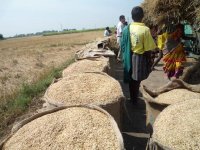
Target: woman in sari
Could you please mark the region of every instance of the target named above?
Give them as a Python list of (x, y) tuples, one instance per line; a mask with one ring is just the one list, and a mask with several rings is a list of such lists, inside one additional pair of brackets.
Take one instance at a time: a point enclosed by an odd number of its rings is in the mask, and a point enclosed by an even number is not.
[(164, 49), (164, 55), (163, 59), (164, 65), (163, 69), (164, 71), (167, 75), (168, 79), (170, 79), (173, 77), (178, 78), (182, 75), (184, 67), (183, 66), (183, 62), (187, 61), (186, 60), (186, 57), (185, 52), (183, 46), (183, 45), (181, 42), (181, 38), (183, 34), (183, 32), (181, 26), (182, 25), (177, 25), (176, 30), (170, 34), (169, 35), (166, 41)]

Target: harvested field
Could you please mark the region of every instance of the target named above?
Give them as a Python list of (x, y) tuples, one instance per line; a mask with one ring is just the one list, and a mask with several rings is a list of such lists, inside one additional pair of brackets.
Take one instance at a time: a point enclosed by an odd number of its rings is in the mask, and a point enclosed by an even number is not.
[(158, 143), (170, 149), (183, 150), (187, 150), (191, 149), (195, 150), (200, 149), (200, 125), (199, 127), (200, 121), (200, 103), (199, 99), (192, 99), (187, 101), (175, 104), (168, 107), (162, 112), (160, 114), (156, 120), (154, 124), (153, 130), (153, 141)]
[(21, 128), (4, 144), (3, 149), (6, 150), (16, 150), (39, 149), (47, 150), (52, 149), (77, 149), (94, 150), (98, 149), (107, 150), (119, 150), (123, 149), (123, 141), (121, 135), (117, 126), (113, 119), (105, 112), (99, 108), (79, 107), (70, 107), (53, 113), (47, 114), (32, 121), (26, 124)]
[(77, 33), (64, 35), (48, 36), (44, 36), (46, 37), (41, 36), (22, 38), (16, 38), (0, 41), (0, 90), (0, 102), (5, 101), (8, 95), (11, 95), (20, 89), (18, 88), (21, 87), (22, 83), (31, 83), (38, 80), (42, 74), (43, 74), (54, 67), (58, 67), (59, 66), (68, 60), (74, 57), (74, 53), (87, 43), (100, 37), (102, 37), (102, 31), (92, 31), (94, 32)]

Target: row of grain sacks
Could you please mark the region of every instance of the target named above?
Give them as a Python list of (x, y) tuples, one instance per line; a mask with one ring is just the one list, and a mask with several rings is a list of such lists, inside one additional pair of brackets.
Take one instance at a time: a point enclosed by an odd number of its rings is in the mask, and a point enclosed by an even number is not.
[(82, 59), (70, 65), (70, 66), (63, 70), (63, 78), (57, 80), (49, 86), (44, 95), (44, 100), (46, 101), (46, 105), (50, 108), (31, 117), (17, 124), (13, 129), (12, 133), (9, 138), (4, 141), (0, 146), (4, 150), (15, 150), (40, 149), (45, 150), (49, 149), (84, 150), (95, 150), (99, 149), (104, 150), (124, 150), (123, 138), (119, 129), (121, 125), (121, 115), (122, 107), (121, 103), (125, 99), (119, 82), (107, 74), (107, 68), (109, 65), (109, 58), (101, 57), (99, 54), (99, 58)]
[[(169, 83), (158, 89), (153, 91), (144, 86), (142, 88), (142, 92), (145, 99), (147, 114), (147, 125), (151, 133), (151, 138), (150, 138), (147, 146), (147, 150), (199, 150), (200, 148), (200, 85), (198, 81), (200, 81), (200, 75), (198, 70), (197, 65), (200, 66), (198, 62), (190, 68), (186, 74), (189, 78), (184, 75), (183, 77), (184, 81), (180, 79), (175, 79), (169, 82)], [(194, 79), (196, 84), (188, 84), (194, 81), (190, 81)], [(191, 68), (197, 68), (194, 74), (194, 69)]]

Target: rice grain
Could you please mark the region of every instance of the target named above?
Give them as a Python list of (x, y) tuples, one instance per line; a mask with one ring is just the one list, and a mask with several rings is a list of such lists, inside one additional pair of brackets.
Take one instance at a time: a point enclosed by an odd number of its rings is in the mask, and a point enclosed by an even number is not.
[(26, 150), (28, 149), (33, 150), (37, 149), (48, 150), (62, 149), (69, 150), (95, 150), (99, 149), (106, 150), (121, 150), (123, 146), (120, 142), (120, 138), (115, 129), (109, 116), (102, 112), (98, 110), (93, 109), (84, 107), (72, 107), (45, 115), (32, 121), (25, 125), (16, 132), (3, 146), (3, 150)]
[(73, 73), (90, 72), (107, 72), (108, 70), (109, 65), (109, 61), (108, 58), (102, 57), (101, 58), (91, 59), (84, 59), (76, 62), (72, 64), (64, 70), (63, 71), (63, 77), (67, 76), (68, 75)]
[(176, 89), (169, 91), (161, 94), (156, 97), (155, 100), (156, 102), (164, 104), (173, 104), (177, 102), (183, 101), (191, 99), (200, 99), (200, 93), (196, 93), (188, 90), (186, 89)]
[(193, 100), (189, 100), (171, 105), (168, 107), (162, 112), (160, 114), (157, 118), (154, 124), (153, 129), (154, 130), (153, 134), (153, 138), (154, 142), (157, 142), (171, 149), (178, 150), (188, 150), (190, 149), (195, 150), (199, 150), (200, 148), (200, 99), (191, 99)]

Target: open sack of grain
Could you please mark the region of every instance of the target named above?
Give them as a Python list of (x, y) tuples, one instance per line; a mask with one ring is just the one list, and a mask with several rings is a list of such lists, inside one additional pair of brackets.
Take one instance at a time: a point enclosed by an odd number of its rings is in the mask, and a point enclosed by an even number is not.
[(145, 86), (143, 84), (142, 89), (142, 93), (145, 101), (146, 107), (146, 115), (147, 113), (146, 121), (147, 129), (150, 131), (148, 132), (152, 132), (152, 127), (154, 123), (157, 116), (168, 106), (175, 103), (191, 99), (199, 99), (200, 101), (200, 85), (192, 85), (188, 84), (181, 80), (177, 79), (171, 81), (162, 87), (153, 91), (149, 89)]
[(44, 97), (45, 101), (51, 105), (60, 106), (82, 105), (88, 104), (92, 104), (100, 106), (106, 110), (114, 117), (118, 124), (120, 127), (120, 125), (122, 106), (121, 104), (124, 99), (124, 96), (120, 85), (119, 82), (105, 73), (99, 72), (86, 72), (88, 73), (84, 73), (70, 74), (64, 78), (57, 82), (52, 84), (46, 91)]
[(149, 142), (148, 146), (148, 150), (199, 150), (200, 148), (200, 99), (191, 99), (186, 101), (185, 101), (171, 105), (161, 112), (157, 118), (154, 124), (153, 129), (153, 133), (152, 137)]
[(112, 117), (108, 113), (102, 109), (96, 106), (73, 106), (69, 107), (64, 107), (58, 108), (38, 114), (19, 123), (18, 128), (11, 134), (9, 138), (2, 142), (0, 146), (3, 150), (40, 150), (38, 149), (47, 150), (63, 149), (70, 150), (95, 150), (99, 149), (104, 150), (123, 150), (124, 146), (122, 136), (118, 128), (116, 123)]
[(62, 76), (64, 77), (70, 74), (84, 72), (104, 72), (109, 73), (109, 59), (104, 57), (99, 57), (101, 58), (88, 59), (84, 59), (76, 62), (72, 64), (65, 69), (63, 71)]

